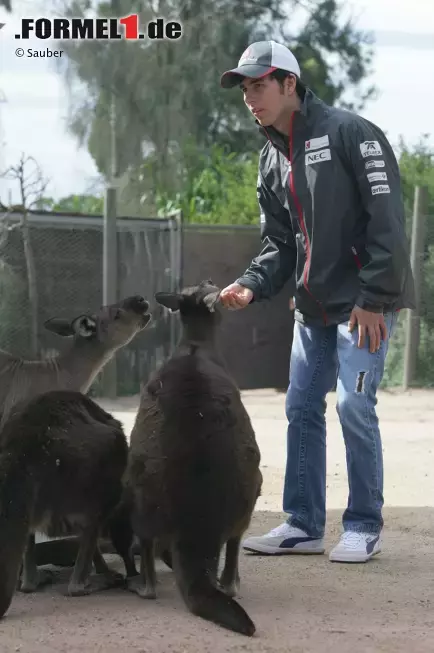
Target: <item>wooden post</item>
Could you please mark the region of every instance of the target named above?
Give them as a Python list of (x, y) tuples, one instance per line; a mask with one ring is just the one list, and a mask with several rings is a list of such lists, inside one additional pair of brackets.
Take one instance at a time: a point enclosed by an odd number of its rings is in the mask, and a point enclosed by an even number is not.
[(417, 186), (415, 189), (412, 229), (411, 250), (411, 265), (414, 277), (415, 291), (415, 310), (408, 310), (407, 313), (403, 387), (406, 391), (413, 384), (415, 376), (420, 334), (420, 314), (421, 292), (423, 277), (423, 263), (425, 236), (425, 224), (428, 202), (428, 192), (426, 187), (421, 187)]

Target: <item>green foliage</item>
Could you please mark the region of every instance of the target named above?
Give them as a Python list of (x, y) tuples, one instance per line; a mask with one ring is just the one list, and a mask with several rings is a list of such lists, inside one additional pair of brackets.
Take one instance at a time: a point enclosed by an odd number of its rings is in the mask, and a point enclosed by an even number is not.
[[(428, 141), (428, 135), (424, 134), (416, 145), (411, 149), (407, 146), (402, 138), (399, 145), (400, 151), (399, 163), (402, 177), (404, 198), (405, 198), (407, 215), (411, 215), (413, 208), (413, 199), (415, 186), (419, 185), (428, 187), (429, 200), (427, 213), (434, 221), (434, 151)], [(428, 235), (434, 236), (434, 230), (428, 227)]]
[(46, 197), (41, 198), (36, 204), (36, 210), (50, 211), (56, 213), (67, 213), (93, 215), (102, 215), (104, 208), (104, 201), (103, 197), (86, 194), (72, 194), (57, 201), (52, 198)]
[(185, 181), (182, 193), (178, 193), (173, 197), (161, 191), (157, 199), (157, 205), (160, 216), (176, 209), (182, 209), (184, 218), (187, 222), (207, 224), (256, 224), (258, 220), (258, 208), (256, 192), (256, 183), (258, 171), (257, 157), (249, 156), (242, 157), (233, 152), (229, 152), (227, 148), (215, 145), (208, 155), (203, 155), (198, 159), (194, 171), (187, 168)]

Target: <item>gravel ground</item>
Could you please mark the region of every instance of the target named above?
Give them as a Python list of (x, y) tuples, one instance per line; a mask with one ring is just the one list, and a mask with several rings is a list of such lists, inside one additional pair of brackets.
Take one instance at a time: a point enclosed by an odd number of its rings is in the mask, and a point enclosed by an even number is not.
[[(432, 653), (434, 648), (434, 484), (432, 472), (434, 461), (434, 434), (433, 430), (434, 392), (415, 391), (407, 394), (381, 393), (378, 408), (382, 430), (385, 461), (385, 524), (383, 553), (365, 565), (331, 564), (326, 555), (309, 557), (298, 556), (264, 557), (241, 554), (242, 585), (239, 600), (256, 623), (257, 633), (253, 639), (244, 638), (194, 617), (187, 612), (176, 590), (172, 573), (163, 566), (159, 567), (158, 599), (152, 603), (118, 588), (83, 598), (67, 598), (62, 595), (68, 576), (68, 570), (59, 571), (57, 584), (35, 595), (16, 594), (7, 616), (0, 622), (0, 653), (83, 653), (154, 653), (198, 653), (231, 651), (311, 653), (408, 653)], [(250, 533), (263, 533), (282, 521), (281, 496), (285, 458), (285, 432), (284, 395), (270, 391), (244, 392), (245, 402), (253, 421), (261, 449), (264, 489), (250, 528)], [(347, 500), (347, 484), (343, 443), (335, 411), (335, 397), (331, 394), (328, 409), (328, 521), (326, 539), (327, 553), (339, 537), (341, 514)], [(123, 422), (128, 434), (134, 422), (137, 398), (112, 403), (100, 402)], [(110, 565), (123, 570), (116, 556), (106, 556)]]

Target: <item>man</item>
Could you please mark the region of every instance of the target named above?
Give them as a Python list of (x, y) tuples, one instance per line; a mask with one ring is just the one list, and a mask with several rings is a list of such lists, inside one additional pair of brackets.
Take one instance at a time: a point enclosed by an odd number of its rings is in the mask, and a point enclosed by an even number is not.
[(276, 295), (295, 272), (295, 322), (286, 405), (287, 428), (287, 459), (282, 508), (290, 518), (266, 535), (244, 540), (245, 550), (273, 554), (295, 553), (324, 554), (326, 459), (325, 397), (336, 386), (338, 412), (346, 448), (349, 483), (349, 503), (343, 515), (343, 535), (328, 557), (333, 561), (365, 562), (381, 550), (383, 491), (383, 466), (381, 441), (376, 412), (376, 391), (382, 379), (389, 340), (400, 308), (414, 308), (414, 290), (405, 233), (399, 169), (392, 149), (383, 132), (377, 126), (355, 114), (326, 105), (301, 82), (298, 61), (286, 47), (273, 41), (254, 42), (242, 55), (237, 68), (222, 74), (221, 85), (225, 88), (240, 86), (246, 105), (267, 141), (260, 154), (257, 188), (263, 249), (241, 277), (222, 291), (221, 302), (226, 308), (239, 309)]

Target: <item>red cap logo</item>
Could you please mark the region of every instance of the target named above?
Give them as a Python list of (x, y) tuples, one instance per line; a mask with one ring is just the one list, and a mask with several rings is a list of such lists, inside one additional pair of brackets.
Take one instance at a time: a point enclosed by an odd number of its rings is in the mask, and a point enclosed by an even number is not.
[(242, 55), (240, 61), (242, 61), (251, 57), (252, 53), (251, 49), (249, 46)]

